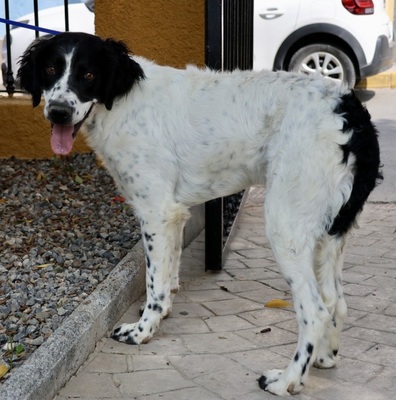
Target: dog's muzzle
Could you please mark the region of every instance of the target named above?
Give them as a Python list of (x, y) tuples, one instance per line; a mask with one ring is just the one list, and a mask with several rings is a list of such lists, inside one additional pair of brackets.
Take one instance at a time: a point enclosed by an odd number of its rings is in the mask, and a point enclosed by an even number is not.
[(54, 124), (59, 124), (66, 125), (71, 123), (75, 109), (67, 104), (57, 102), (53, 102), (48, 105), (47, 111), (47, 118)]
[(55, 154), (64, 155), (69, 154), (72, 149), (73, 143), (78, 131), (90, 113), (93, 107), (93, 103), (90, 108), (79, 122), (72, 124), (75, 108), (63, 103), (53, 102), (48, 105), (46, 116), (51, 123), (52, 127), (51, 132), (51, 147)]

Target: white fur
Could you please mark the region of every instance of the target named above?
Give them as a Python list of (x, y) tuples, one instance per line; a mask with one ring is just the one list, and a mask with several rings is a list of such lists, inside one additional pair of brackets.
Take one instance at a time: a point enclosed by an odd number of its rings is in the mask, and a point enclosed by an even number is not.
[[(118, 340), (144, 344), (152, 337), (162, 318), (171, 312), (172, 294), (178, 289), (178, 273), (182, 242), (182, 229), (189, 216), (188, 207), (222, 196), (229, 195), (255, 184), (265, 184), (267, 189), (265, 205), (266, 231), (281, 271), (292, 288), (300, 332), (295, 359), (285, 371), (274, 370), (266, 373), (268, 391), (281, 395), (298, 392), (307, 376), (309, 367), (314, 362), (321, 367), (332, 367), (335, 359), (328, 356), (330, 349), (338, 349), (339, 334), (346, 311), (340, 283), (343, 240), (328, 236), (326, 231), (351, 193), (353, 182), (353, 157), (343, 164), (341, 146), (350, 139), (351, 134), (342, 132), (343, 118), (333, 111), (346, 90), (329, 80), (281, 72), (249, 72), (217, 73), (192, 67), (182, 70), (159, 66), (142, 58), (136, 58), (147, 78), (136, 83), (127, 95), (116, 99), (110, 112), (97, 101), (82, 103), (74, 96), (72, 101), (77, 101), (76, 110), (82, 116), (94, 105), (83, 127), (90, 144), (101, 157), (126, 198), (134, 207), (142, 222), (142, 235), (148, 262), (147, 275), (147, 303), (141, 318), (136, 324), (124, 324), (113, 334)], [(61, 99), (58, 89), (44, 92), (46, 103)], [(67, 76), (60, 80), (62, 95), (66, 97)], [(309, 343), (313, 344), (313, 355), (309, 349)], [(336, 328), (331, 316), (337, 320)]]

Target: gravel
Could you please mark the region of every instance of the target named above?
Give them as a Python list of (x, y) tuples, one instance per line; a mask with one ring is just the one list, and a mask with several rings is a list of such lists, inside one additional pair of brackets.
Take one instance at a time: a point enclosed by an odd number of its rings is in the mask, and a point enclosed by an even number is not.
[(80, 154), (67, 157), (35, 161), (8, 159), (0, 159), (0, 347), (11, 342), (23, 345), (23, 350), (11, 360), (10, 351), (0, 350), (0, 363), (12, 364), (13, 371), (58, 328), (62, 322), (104, 279), (140, 238), (140, 228), (131, 208), (123, 202), (106, 170), (98, 164), (93, 154)]
[[(42, 160), (0, 159), (0, 365), (5, 364), (12, 368), (4, 378), (9, 377), (60, 325), (65, 318), (103, 281), (113, 268), (140, 239), (140, 226), (131, 209), (118, 193), (112, 179), (93, 154), (77, 154), (72, 156)], [(228, 236), (234, 219), (238, 211), (243, 192), (224, 198), (224, 240)], [(18, 351), (10, 352), (10, 342)]]

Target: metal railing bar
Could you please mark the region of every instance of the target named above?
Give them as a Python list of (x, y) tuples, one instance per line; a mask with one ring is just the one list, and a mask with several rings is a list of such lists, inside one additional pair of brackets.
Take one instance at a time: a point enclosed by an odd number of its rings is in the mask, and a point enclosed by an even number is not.
[[(34, 14), (35, 26), (38, 27), (39, 27), (39, 19), (38, 12), (39, 14), (38, 4), (38, 0), (34, 0)], [(39, 36), (39, 33), (36, 29), (35, 34), (36, 40)]]
[(68, 4), (68, 0), (64, 0), (64, 5), (65, 21), (65, 31), (68, 32), (69, 30), (69, 13)]
[[(205, 271), (212, 270), (221, 270), (222, 266), (223, 230), (223, 198), (219, 198), (205, 203)], [(223, 0), (206, 0), (205, 5), (206, 20), (205, 23), (205, 64), (210, 68), (216, 70), (222, 70), (224, 61), (223, 57), (224, 53), (223, 42), (222, 38), (223, 34), (222, 16), (223, 8)]]
[[(13, 96), (12, 95), (15, 91), (15, 86), (14, 82), (15, 82), (11, 65), (11, 51), (10, 32), (10, 28), (9, 24), (6, 24), (6, 35), (7, 57), (7, 62), (8, 66), (6, 74), (5, 84), (6, 90), (9, 96)], [(5, 0), (5, 15), (8, 20), (10, 17), (9, 5), (9, 1)]]

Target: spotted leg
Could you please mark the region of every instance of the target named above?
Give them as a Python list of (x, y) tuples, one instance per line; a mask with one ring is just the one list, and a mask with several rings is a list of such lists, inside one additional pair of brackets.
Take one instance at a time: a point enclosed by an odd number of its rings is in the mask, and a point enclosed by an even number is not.
[(155, 333), (159, 326), (160, 320), (169, 314), (172, 306), (172, 297), (171, 293), (178, 285), (178, 278), (174, 276), (178, 268), (181, 251), (181, 245), (182, 229), (189, 216), (188, 209), (178, 204), (168, 206), (162, 216), (158, 214), (156, 218), (151, 217), (152, 213), (148, 213), (149, 216), (143, 217), (142, 224), (142, 233), (146, 256), (146, 279), (147, 299), (145, 307), (141, 317), (138, 322), (131, 324), (123, 324), (112, 332), (112, 338), (130, 344), (136, 344), (147, 343)]
[(272, 370), (265, 372), (259, 381), (260, 388), (275, 394), (280, 395), (296, 394), (301, 390), (308, 375), (309, 368), (315, 359), (319, 342), (322, 336), (329, 319), (329, 315), (320, 295), (318, 286), (313, 271), (312, 262), (312, 253), (307, 249), (303, 250), (300, 254), (287, 254), (291, 249), (283, 249), (283, 254), (280, 254), (280, 249), (278, 249), (277, 261), (290, 285), (294, 301), (299, 329), (299, 334), (297, 348), (293, 359), (286, 370)]
[(320, 368), (330, 368), (334, 367), (338, 359), (338, 355), (340, 335), (347, 311), (346, 303), (343, 294), (342, 283), (343, 250), (345, 242), (345, 238), (336, 236), (330, 236), (326, 234), (324, 238), (319, 243), (317, 247), (315, 262), (315, 273), (319, 284), (321, 296), (328, 311), (331, 317), (324, 334), (320, 341), (318, 350), (314, 366)]
[[(301, 391), (308, 375), (309, 369), (316, 357), (320, 340), (330, 319), (330, 316), (321, 297), (314, 270), (314, 252), (316, 241), (315, 232), (320, 232), (321, 227), (318, 223), (319, 219), (309, 210), (297, 210), (294, 205), (296, 201), (289, 195), (280, 196), (271, 186), (267, 193), (265, 209), (266, 231), (280, 271), (290, 286), (293, 298), (299, 330), (297, 347), (293, 358), (285, 370), (271, 370), (264, 372), (259, 381), (259, 386), (263, 389), (277, 395), (283, 395), (295, 394)], [(304, 225), (300, 221), (305, 221)]]
[[(175, 226), (174, 247), (174, 251), (170, 258), (171, 270), (170, 302), (169, 307), (165, 313), (164, 318), (168, 317), (170, 314), (172, 309), (173, 299), (175, 295), (179, 289), (179, 275), (180, 259), (182, 251), (183, 239), (183, 233), (184, 227), (189, 215), (185, 215), (185, 219), (181, 218), (179, 219), (181, 220), (174, 222), (179, 226)], [(150, 251), (152, 238), (151, 235), (146, 232), (143, 234), (146, 252)], [(141, 309), (141, 315), (143, 314), (145, 307), (145, 303)]]

